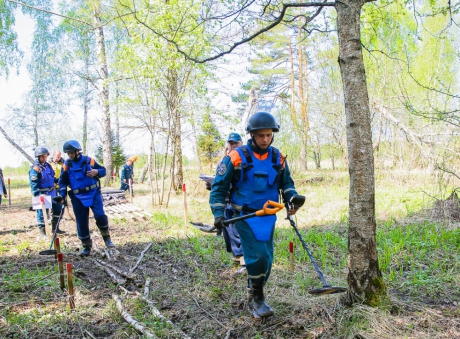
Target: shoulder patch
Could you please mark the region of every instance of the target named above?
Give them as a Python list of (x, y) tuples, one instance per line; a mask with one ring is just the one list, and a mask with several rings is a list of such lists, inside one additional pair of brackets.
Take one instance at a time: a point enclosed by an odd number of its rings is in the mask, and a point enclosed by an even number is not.
[(226, 173), (227, 168), (226, 164), (222, 162), (217, 169), (217, 174), (222, 176), (223, 175)]
[(37, 180), (37, 176), (31, 176), (31, 178), (29, 178), (33, 181), (36, 181)]

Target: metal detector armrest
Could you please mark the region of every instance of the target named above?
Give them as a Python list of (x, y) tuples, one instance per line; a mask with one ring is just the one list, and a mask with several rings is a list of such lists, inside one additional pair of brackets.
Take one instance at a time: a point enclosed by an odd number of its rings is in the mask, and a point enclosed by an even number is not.
[[(265, 204), (264, 203), (263, 209), (255, 212), (256, 216), (260, 216), (269, 215), (275, 214), (281, 210), (284, 209), (284, 205), (281, 204), (273, 201), (268, 200)], [(273, 208), (269, 208), (269, 206), (273, 206)]]

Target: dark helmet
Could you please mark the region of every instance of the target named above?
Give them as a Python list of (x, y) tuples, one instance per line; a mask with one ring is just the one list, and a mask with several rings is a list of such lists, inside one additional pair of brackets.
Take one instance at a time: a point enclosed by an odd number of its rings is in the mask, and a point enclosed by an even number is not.
[(65, 142), (63, 146), (63, 152), (66, 153), (72, 151), (81, 151), (82, 149), (79, 142), (75, 140), (69, 140)]
[(37, 146), (39, 147), (36, 147), (34, 151), (35, 157), (37, 157), (37, 158), (42, 155), (50, 155), (50, 154), (47, 148), (41, 146)]
[(277, 123), (274, 117), (270, 114), (266, 112), (258, 112), (253, 115), (250, 118), (247, 125), (246, 130), (247, 134), (257, 130), (266, 129), (272, 129), (273, 132), (278, 132), (280, 127)]

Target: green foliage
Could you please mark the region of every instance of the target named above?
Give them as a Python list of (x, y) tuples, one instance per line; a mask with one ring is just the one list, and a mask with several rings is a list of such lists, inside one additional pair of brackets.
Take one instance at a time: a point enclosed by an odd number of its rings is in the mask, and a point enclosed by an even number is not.
[(203, 134), (199, 134), (198, 143), (199, 152), (202, 158), (202, 161), (206, 163), (213, 163), (215, 159), (224, 146), (224, 141), (212, 120), (210, 113), (206, 113), (203, 118), (201, 125), (201, 129)]
[[(112, 153), (113, 162), (115, 167), (117, 168), (121, 166), (126, 162), (127, 156), (125, 155), (121, 145), (116, 139), (114, 135), (112, 134), (111, 140), (113, 152)], [(102, 145), (99, 145), (96, 151), (95, 157), (97, 161), (98, 162), (102, 164), (103, 164)]]
[(22, 56), (22, 53), (19, 49), (17, 41), (17, 35), (13, 28), (15, 24), (14, 10), (17, 5), (7, 1), (1, 1), (0, 4), (0, 76), (9, 76), (9, 67), (19, 67)]

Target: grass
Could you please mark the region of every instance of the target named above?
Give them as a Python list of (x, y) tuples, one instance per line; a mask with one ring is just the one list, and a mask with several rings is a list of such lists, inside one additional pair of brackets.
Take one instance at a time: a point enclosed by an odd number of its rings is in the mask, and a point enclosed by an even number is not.
[[(150, 296), (162, 313), (194, 338), (224, 338), (226, 333), (204, 310), (233, 329), (232, 338), (360, 338), (395, 338), (424, 337), (441, 338), (449, 329), (438, 324), (437, 312), (441, 312), (444, 318), (457, 322), (460, 315), (458, 309), (447, 307), (460, 300), (460, 228), (454, 224), (445, 224), (428, 220), (419, 212), (433, 201), (421, 192), (430, 190), (430, 183), (421, 172), (398, 172), (385, 170), (376, 173), (377, 242), (380, 268), (391, 298), (400, 310), (400, 315), (360, 305), (350, 308), (339, 307), (336, 296), (312, 298), (307, 291), (321, 285), (308, 256), (288, 222), (284, 220), (284, 215), (279, 214), (275, 236), (275, 258), (271, 277), (267, 286), (268, 301), (277, 312), (276, 319), (282, 324), (266, 326), (254, 324), (244, 307), (246, 279), (244, 275), (237, 275), (229, 254), (225, 251), (223, 239), (210, 235), (204, 235), (192, 227), (185, 228), (182, 207), (182, 196), (173, 194), (170, 208), (152, 208), (150, 221), (135, 226), (124, 220), (111, 221), (121, 251), (129, 251), (131, 257), (137, 256), (149, 241), (153, 241), (153, 247), (145, 256), (143, 273), (154, 278)], [(80, 333), (80, 326), (99, 337), (112, 336), (116, 338), (137, 336), (134, 329), (124, 323), (109, 295), (118, 291), (102, 272), (97, 271), (98, 277), (93, 283), (77, 278), (78, 302), (85, 305), (73, 317), (63, 306), (57, 279), (45, 279), (33, 286), (34, 297), (28, 307), (17, 307), (15, 303), (25, 300), (23, 281), (35, 281), (53, 272), (52, 266), (28, 267), (18, 271), (14, 265), (3, 264), (0, 271), (2, 303), (8, 307), (0, 307), (0, 336), (6, 333), (1, 324), (2, 317), (19, 337), (32, 337), (42, 328), (60, 328), (73, 333)], [(328, 282), (333, 285), (346, 286), (347, 266), (348, 172), (315, 171), (297, 179), (298, 192), (307, 196), (306, 205), (298, 212), (296, 223)], [(159, 338), (175, 338), (174, 330), (166, 323), (154, 317), (145, 302), (127, 297), (125, 306), (131, 315), (154, 331)], [(189, 184), (188, 206), (190, 220), (211, 224), (213, 219), (208, 204), (208, 193), (198, 181), (196, 186)], [(10, 234), (1, 236), (0, 252), (4, 258), (29, 255), (44, 246), (22, 238), (19, 233), (14, 237)], [(292, 240), (295, 245), (295, 273), (289, 272), (289, 244)], [(324, 177), (323, 181), (310, 184), (303, 183), (308, 177)], [(196, 172), (189, 172), (185, 182), (195, 183)], [(81, 272), (88, 272), (83, 262), (79, 262)], [(93, 326), (93, 319), (98, 319), (101, 325)], [(426, 311), (425, 307), (433, 307), (434, 311)], [(445, 338), (455, 338), (455, 334)]]

